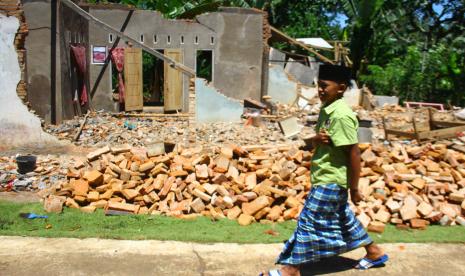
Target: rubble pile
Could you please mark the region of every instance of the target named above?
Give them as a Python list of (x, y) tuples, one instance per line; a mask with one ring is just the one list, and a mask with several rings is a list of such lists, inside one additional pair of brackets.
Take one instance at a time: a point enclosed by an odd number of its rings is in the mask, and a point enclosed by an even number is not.
[(18, 174), (16, 161), (14, 156), (8, 157), (0, 157), (0, 192), (5, 191), (33, 191), (45, 189), (58, 182), (66, 180), (66, 175), (67, 171), (66, 169), (68, 162), (73, 161), (66, 158), (61, 158), (57, 156), (50, 155), (41, 157), (37, 160), (37, 164), (35, 170), (26, 174)]
[(414, 132), (413, 121), (413, 117), (419, 131), (424, 130), (429, 130), (429, 112), (431, 112), (434, 120), (441, 121), (456, 121), (453, 111), (439, 111), (433, 108), (420, 108), (414, 109), (390, 104), (370, 111), (366, 110), (361, 107), (356, 108), (355, 110), (359, 118), (363, 120), (371, 120), (373, 126), (382, 129), (383, 127), (383, 119), (385, 120), (388, 127), (394, 129), (410, 132)]
[(310, 187), (309, 180), (309, 168), (310, 153), (289, 147), (262, 149), (249, 147), (250, 153), (244, 148), (236, 146), (218, 148), (213, 154), (202, 153), (202, 148), (180, 149), (167, 154), (125, 146), (123, 147), (105, 147), (89, 154), (86, 169), (82, 164), (70, 169), (67, 174), (69, 181), (54, 187), (49, 190), (53, 195), (46, 199), (45, 205), (50, 206), (50, 201), (61, 201), (68, 207), (80, 209), (85, 212), (92, 212), (99, 208), (104, 208), (107, 213), (156, 214), (164, 214), (170, 216), (185, 217), (201, 215), (219, 218), (237, 219), (240, 225), (246, 225), (255, 221), (268, 222), (295, 219), (301, 211), (305, 197)]
[(243, 123), (222, 123), (198, 124), (195, 126), (189, 126), (187, 120), (183, 120), (179, 118), (165, 117), (156, 118), (144, 117), (134, 117), (118, 118), (113, 116), (109, 113), (101, 112), (95, 112), (90, 115), (77, 142), (73, 142), (73, 138), (79, 128), (81, 121), (77, 119), (66, 121), (59, 125), (48, 125), (45, 127), (46, 131), (58, 137), (59, 139), (68, 140), (77, 145), (93, 147), (102, 147), (106, 145), (114, 145), (129, 144), (133, 146), (143, 146), (162, 141), (169, 141), (173, 143), (194, 146), (200, 145), (213, 147), (230, 142), (240, 145), (257, 144), (280, 143), (291, 142), (282, 135), (277, 124), (265, 121), (262, 127), (245, 126)]
[(362, 162), (362, 169), (359, 189), (365, 200), (357, 207), (358, 218), (366, 228), (376, 232), (383, 232), (385, 223), (396, 224), (400, 227), (425, 228), (431, 223), (439, 223), (443, 225), (459, 224), (465, 226), (465, 157), (463, 153), (448, 149), (446, 144), (437, 143), (420, 146), (415, 145), (407, 146), (396, 144), (389, 148), (379, 145), (361, 145), (363, 152), (361, 156)]
[(117, 118), (106, 112), (91, 112), (84, 126), (78, 141), (74, 142), (73, 140), (83, 119), (83, 117), (65, 121), (59, 125), (46, 125), (45, 130), (49, 133), (54, 135), (60, 139), (68, 140), (78, 145), (94, 147), (101, 147), (107, 144), (130, 144), (134, 146), (141, 146), (145, 144), (165, 139), (175, 141), (179, 139), (180, 133), (187, 128), (188, 124), (186, 120), (181, 120), (178, 118), (162, 118), (155, 120), (148, 118), (141, 117), (131, 118)]
[[(87, 213), (103, 207), (107, 213), (161, 214), (183, 218), (202, 215), (218, 218), (237, 219), (242, 226), (254, 221), (271, 222), (295, 219), (300, 212), (310, 187), (309, 170), (311, 153), (291, 147), (242, 147), (234, 146), (218, 148), (209, 154), (200, 148), (178, 148), (173, 152), (166, 154), (152, 150), (138, 149), (126, 146), (117, 148), (105, 147), (89, 154), (86, 164), (68, 170), (68, 181), (50, 190), (57, 200), (72, 208), (78, 208)], [(382, 145), (361, 144), (362, 169), (359, 189), (365, 200), (357, 206), (352, 206), (362, 224), (371, 231), (382, 232), (386, 223), (396, 224), (400, 227), (425, 228), (432, 223), (446, 225), (465, 224), (465, 154), (447, 148), (446, 144), (422, 145), (424, 146), (395, 144), (389, 148)]]

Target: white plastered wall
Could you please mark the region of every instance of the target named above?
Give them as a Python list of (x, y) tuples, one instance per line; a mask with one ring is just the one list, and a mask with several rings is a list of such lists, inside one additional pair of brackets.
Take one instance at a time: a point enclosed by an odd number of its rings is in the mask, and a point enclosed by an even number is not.
[(18, 83), (21, 75), (17, 54), (14, 47), (14, 39), (20, 23), (16, 17), (8, 17), (0, 13), (0, 147), (8, 149), (14, 147), (29, 146), (33, 147), (52, 143), (59, 143), (56, 138), (44, 132), (41, 127), (40, 119), (28, 111), (27, 107), (22, 103), (21, 99), (17, 96), (16, 89)]

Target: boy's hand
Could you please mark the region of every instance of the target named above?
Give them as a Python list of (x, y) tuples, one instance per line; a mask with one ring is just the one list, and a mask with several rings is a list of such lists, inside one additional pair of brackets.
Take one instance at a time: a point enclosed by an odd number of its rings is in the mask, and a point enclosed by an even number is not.
[(314, 138), (314, 142), (316, 145), (321, 144), (327, 144), (325, 145), (331, 144), (331, 140), (330, 137), (326, 131), (327, 130), (322, 129)]
[(330, 137), (327, 132), (323, 129), (319, 131), (319, 133), (311, 137), (304, 137), (303, 139), (306, 145), (312, 147), (310, 148), (314, 148), (317, 146), (321, 144), (328, 144), (326, 145), (332, 144), (331, 138)]
[(361, 194), (359, 193), (358, 189), (350, 189), (350, 193), (352, 202), (356, 205), (361, 201), (363, 200), (363, 198)]

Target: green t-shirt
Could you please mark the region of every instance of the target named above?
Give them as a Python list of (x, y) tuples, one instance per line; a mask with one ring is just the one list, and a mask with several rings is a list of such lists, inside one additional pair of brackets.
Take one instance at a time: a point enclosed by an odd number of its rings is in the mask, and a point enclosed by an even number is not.
[(345, 188), (348, 188), (347, 169), (349, 161), (349, 157), (347, 152), (343, 146), (358, 144), (357, 132), (358, 134), (358, 122), (354, 113), (343, 99), (338, 99), (329, 105), (321, 108), (316, 128), (317, 133), (324, 128), (330, 137), (333, 145), (320, 145), (316, 147), (312, 160), (311, 169), (311, 181), (312, 185), (321, 185), (335, 183)]

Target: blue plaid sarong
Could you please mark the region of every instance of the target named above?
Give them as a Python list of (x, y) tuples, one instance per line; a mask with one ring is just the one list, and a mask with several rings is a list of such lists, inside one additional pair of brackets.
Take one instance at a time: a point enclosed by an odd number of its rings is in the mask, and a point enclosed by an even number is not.
[(335, 184), (327, 184), (312, 187), (308, 195), (303, 209), (298, 219), (297, 228), (292, 236), (286, 243), (282, 252), (276, 262), (277, 264), (290, 265), (297, 265), (309, 262), (314, 262), (327, 257), (338, 255), (356, 248), (370, 244), (372, 241), (363, 227), (350, 209), (347, 201), (348, 197), (347, 189)]

